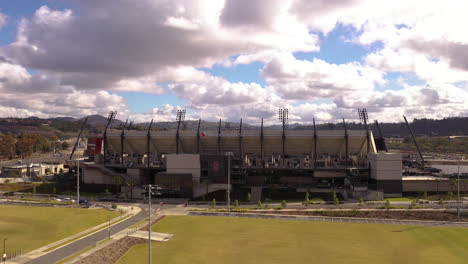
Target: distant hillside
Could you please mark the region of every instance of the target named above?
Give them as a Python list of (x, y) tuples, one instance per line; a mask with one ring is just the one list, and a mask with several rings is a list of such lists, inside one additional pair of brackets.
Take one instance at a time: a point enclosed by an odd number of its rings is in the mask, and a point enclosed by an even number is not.
[[(42, 119), (37, 117), (31, 117), (27, 118), (0, 118), (0, 133), (12, 133), (16, 134), (25, 133), (31, 133), (49, 136), (55, 135), (60, 138), (72, 137), (76, 135), (81, 127), (84, 118), (78, 119), (71, 117), (59, 117), (46, 119)], [(468, 135), (468, 117), (456, 117), (438, 120), (428, 119), (415, 119), (410, 124), (415, 134), (419, 136), (439, 136), (462, 135)], [(404, 122), (398, 123), (380, 123), (380, 127), (385, 137), (404, 137), (409, 136), (409, 132)], [(86, 127), (86, 132), (97, 133), (102, 132), (107, 122), (107, 117), (96, 115), (88, 116), (88, 121)], [(177, 127), (177, 122), (157, 122), (153, 124), (153, 130), (175, 130)], [(321, 130), (326, 129), (334, 130), (337, 129), (343, 129), (343, 123), (329, 123), (317, 125), (317, 129)], [(182, 123), (181, 129), (196, 131), (198, 124), (198, 120), (188, 120)], [(201, 121), (201, 130), (217, 130), (220, 123), (216, 122)], [(236, 130), (240, 127), (238, 122), (222, 122), (221, 126), (223, 130)], [(288, 125), (287, 129), (296, 130), (313, 129), (312, 125), (303, 125), (296, 123)], [(147, 130), (149, 123), (137, 123), (126, 127), (130, 130)], [(363, 125), (359, 123), (347, 123), (347, 128), (351, 130), (364, 129)], [(111, 127), (118, 129), (122, 128), (124, 122), (120, 120), (113, 120)], [(243, 130), (259, 129), (258, 127), (243, 123)], [(370, 121), (370, 127), (377, 136), (378, 130), (374, 123)], [(274, 125), (272, 126), (265, 126), (265, 129), (281, 129), (282, 125)]]
[[(104, 125), (104, 127), (107, 123), (107, 117), (106, 117), (99, 115), (90, 115), (92, 116), (88, 116), (87, 124), (93, 127), (98, 127), (96, 126)], [(123, 121), (116, 119), (115, 118), (112, 122), (112, 126), (118, 126), (124, 123)], [(82, 122), (85, 118), (86, 117), (79, 119)]]

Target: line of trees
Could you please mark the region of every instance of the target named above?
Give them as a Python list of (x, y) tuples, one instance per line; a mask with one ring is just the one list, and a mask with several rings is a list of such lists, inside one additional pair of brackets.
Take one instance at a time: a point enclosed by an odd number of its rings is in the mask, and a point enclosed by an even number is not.
[(0, 134), (0, 159), (5, 159), (24, 158), (38, 152), (41, 153), (46, 153), (55, 150), (67, 149), (70, 145), (66, 142), (59, 142), (58, 138), (55, 136), (48, 137), (41, 135), (27, 133), (15, 134), (10, 133), (4, 134)]

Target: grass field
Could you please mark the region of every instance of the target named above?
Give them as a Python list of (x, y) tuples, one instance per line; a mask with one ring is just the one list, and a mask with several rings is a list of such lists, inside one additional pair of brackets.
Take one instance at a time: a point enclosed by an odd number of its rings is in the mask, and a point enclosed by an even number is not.
[[(438, 263), (465, 264), (468, 257), (468, 229), (443, 227), (425, 227), (390, 225), (298, 221), (216, 217), (178, 216), (168, 216), (154, 226), (152, 230), (156, 231), (175, 234), (169, 242), (153, 243), (153, 262), (171, 264), (204, 264), (225, 263), (229, 264), (250, 263), (262, 264), (267, 263), (325, 263), (329, 264), (376, 263), (406, 263), (417, 264)], [(136, 245), (117, 264), (147, 263), (147, 245)]]
[(7, 238), (7, 250), (21, 249), (23, 253), (40, 247), (59, 240), (97, 225), (104, 222), (108, 221), (108, 217), (115, 218), (119, 213), (105, 210), (91, 209), (60, 208), (46, 207), (10, 206), (2, 206), (0, 208), (0, 239)]

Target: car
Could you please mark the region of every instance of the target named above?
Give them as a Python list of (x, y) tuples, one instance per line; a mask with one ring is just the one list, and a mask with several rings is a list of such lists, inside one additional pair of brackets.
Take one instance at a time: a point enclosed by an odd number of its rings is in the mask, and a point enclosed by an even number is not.
[(67, 202), (71, 202), (74, 203), (75, 201), (75, 200), (68, 197), (64, 198), (63, 197), (63, 201)]
[(79, 204), (82, 205), (89, 205), (90, 204), (88, 200), (79, 200)]

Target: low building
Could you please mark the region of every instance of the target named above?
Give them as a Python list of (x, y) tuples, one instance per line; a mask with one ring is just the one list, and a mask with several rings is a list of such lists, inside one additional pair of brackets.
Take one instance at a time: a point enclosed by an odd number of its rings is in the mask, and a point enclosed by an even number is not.
[(4, 178), (19, 178), (26, 177), (28, 172), (28, 166), (26, 165), (13, 165), (11, 166), (3, 166), (1, 176)]

